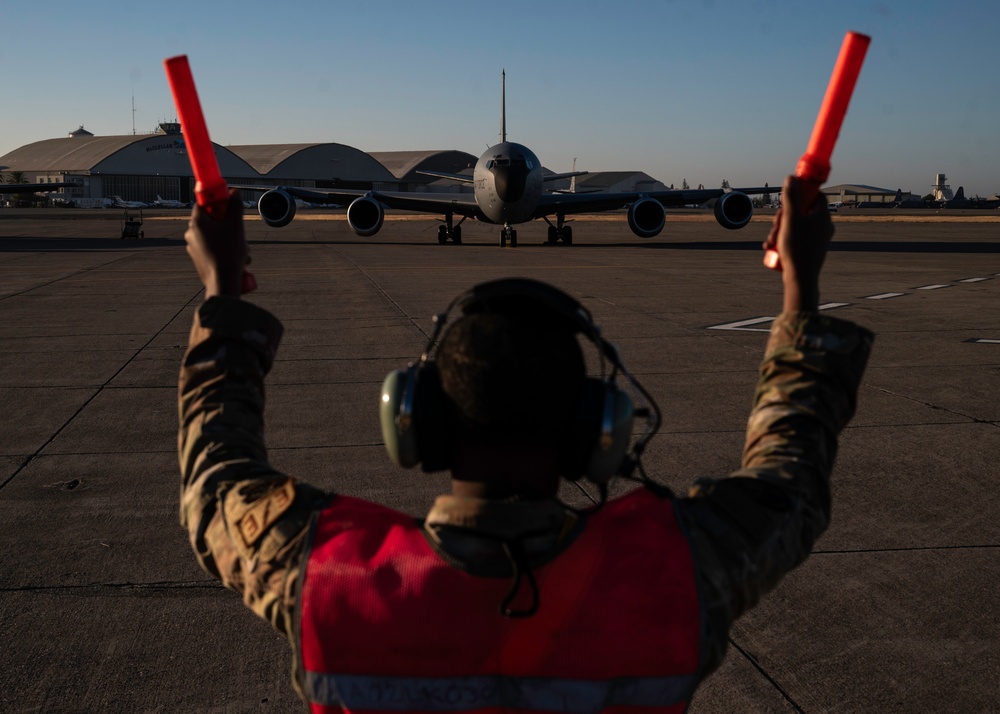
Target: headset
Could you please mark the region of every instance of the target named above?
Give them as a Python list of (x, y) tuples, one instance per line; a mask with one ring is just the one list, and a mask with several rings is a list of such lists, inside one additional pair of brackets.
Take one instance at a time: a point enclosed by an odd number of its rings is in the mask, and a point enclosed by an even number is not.
[[(632, 376), (621, 361), (617, 348), (603, 338), (589, 311), (569, 295), (543, 282), (522, 278), (507, 278), (479, 284), (454, 299), (443, 312), (433, 316), (434, 328), (421, 357), (405, 369), (392, 371), (381, 386), (380, 419), (385, 447), (392, 461), (404, 468), (412, 468), (419, 464), (426, 473), (450, 468), (453, 453), (454, 413), (442, 388), (439, 372), (431, 354), (450, 314), (458, 308), (464, 316), (479, 312), (502, 312), (517, 308), (546, 309), (557, 319), (563, 319), (572, 332), (581, 334), (597, 348), (600, 358), (600, 377), (586, 377), (581, 390), (576, 420), (567, 443), (563, 445), (564, 477), (574, 482), (584, 477), (601, 488), (603, 495), (610, 479), (617, 474), (630, 475), (638, 465), (644, 482), (648, 481), (638, 459), (649, 440), (660, 427), (660, 411), (652, 397)], [(622, 373), (645, 406), (636, 409), (631, 395), (617, 386), (615, 377)], [(638, 417), (646, 421), (648, 427), (629, 452), (634, 420)]]

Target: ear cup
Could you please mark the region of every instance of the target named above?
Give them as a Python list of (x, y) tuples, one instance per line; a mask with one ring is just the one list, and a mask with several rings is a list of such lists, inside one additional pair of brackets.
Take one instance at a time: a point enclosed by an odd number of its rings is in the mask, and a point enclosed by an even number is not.
[(620, 469), (630, 442), (633, 427), (634, 407), (631, 397), (625, 392), (618, 389), (612, 384), (607, 384), (602, 424), (592, 448), (585, 472), (586, 479), (598, 484), (607, 483)]
[(563, 459), (564, 477), (574, 481), (583, 476), (596, 483), (606, 483), (617, 471), (623, 460), (631, 438), (634, 409), (631, 397), (613, 384), (597, 378), (586, 378), (582, 384), (576, 412), (576, 422), (570, 432)]
[(407, 389), (407, 383), (415, 381), (411, 371), (416, 370), (417, 366), (412, 366), (406, 370), (396, 370), (389, 373), (383, 382), (379, 407), (381, 428), (385, 447), (392, 461), (403, 468), (411, 468), (419, 462), (416, 437), (412, 416), (400, 420), (400, 411)]
[(432, 361), (410, 366), (407, 370), (397, 370), (390, 373), (383, 382), (380, 401), (380, 421), (385, 447), (392, 461), (404, 468), (411, 468), (420, 463), (424, 472), (445, 470), (451, 466), (454, 450), (454, 433), (455, 423), (450, 399), (442, 391), (438, 368)]
[(420, 463), (424, 472), (434, 472), (449, 469), (454, 457), (456, 420), (455, 409), (451, 400), (444, 392), (436, 362), (426, 362), (419, 369), (416, 376), (413, 406), (413, 420), (416, 431), (416, 442)]

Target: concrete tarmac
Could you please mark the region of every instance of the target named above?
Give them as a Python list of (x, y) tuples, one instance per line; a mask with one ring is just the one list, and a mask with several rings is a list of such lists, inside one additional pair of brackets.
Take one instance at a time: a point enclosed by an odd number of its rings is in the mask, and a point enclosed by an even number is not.
[[(0, 540), (6, 563), (0, 570), (0, 712), (282, 712), (303, 710), (290, 685), (291, 652), (284, 640), (199, 569), (178, 521), (176, 375), (201, 287), (183, 248), (186, 211), (146, 215), (143, 240), (121, 240), (118, 212), (22, 213), (0, 212)], [(824, 275), (821, 297), (833, 314), (859, 322), (878, 333), (855, 419), (843, 435), (834, 482), (834, 520), (810, 559), (734, 626), (726, 662), (695, 695), (692, 712), (821, 712), (996, 711), (1000, 700), (1000, 496), (994, 482), (1000, 460), (1000, 226), (997, 222), (872, 222), (836, 217), (837, 233)], [(327, 489), (373, 499), (420, 517), (447, 486), (446, 477), (398, 471), (383, 454), (375, 407), (384, 374), (419, 356), (431, 326), (430, 317), (473, 283), (505, 276), (527, 276), (552, 282), (583, 301), (664, 410), (664, 423), (645, 459), (649, 472), (680, 492), (699, 475), (722, 475), (736, 468), (769, 319), (780, 307), (780, 278), (760, 265), (765, 220), (733, 233), (699, 217), (670, 215), (662, 236), (644, 241), (630, 234), (623, 219), (575, 221), (573, 247), (543, 247), (545, 224), (521, 226), (518, 249), (499, 249), (497, 228), (467, 221), (462, 246), (436, 244), (436, 221), (391, 216), (377, 237), (356, 238), (339, 215), (303, 213), (287, 229), (271, 230), (258, 220), (246, 221), (260, 289), (249, 298), (283, 318), (287, 333), (268, 385), (268, 443), (276, 467)]]

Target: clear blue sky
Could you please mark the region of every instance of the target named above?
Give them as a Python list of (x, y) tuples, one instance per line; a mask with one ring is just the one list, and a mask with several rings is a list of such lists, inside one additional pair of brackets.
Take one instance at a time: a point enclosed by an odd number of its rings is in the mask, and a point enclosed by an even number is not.
[(498, 136), (500, 71), (506, 69), (508, 138), (529, 145), (551, 170), (568, 171), (574, 156), (585, 170), (642, 170), (667, 183), (755, 185), (782, 180), (803, 152), (845, 31), (856, 30), (874, 37), (835, 152), (830, 183), (856, 182), (926, 193), (938, 171), (970, 195), (1000, 193), (1000, 13), (994, 0), (878, 2), (656, 0), (621, 3), (572, 1), (296, 2), (71, 2), (5, 3), (0, 42), (3, 112), (0, 155), (33, 141), (64, 136), (82, 124), (97, 135), (128, 134), (134, 125), (140, 133), (175, 115), (161, 63), (166, 56), (188, 54), (213, 140), (220, 144), (338, 142), (365, 150), (460, 149), (478, 156)]

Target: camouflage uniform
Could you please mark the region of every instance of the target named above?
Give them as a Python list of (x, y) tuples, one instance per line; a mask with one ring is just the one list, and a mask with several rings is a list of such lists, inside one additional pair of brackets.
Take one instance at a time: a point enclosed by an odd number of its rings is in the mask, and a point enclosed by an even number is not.
[[(831, 473), (839, 434), (855, 411), (857, 391), (872, 344), (873, 334), (848, 322), (809, 312), (780, 315), (772, 327), (749, 422), (741, 469), (728, 478), (699, 480), (676, 509), (693, 547), (705, 619), (702, 677), (717, 668), (726, 652), (730, 624), (804, 559), (829, 522)], [(242, 300), (212, 297), (197, 310), (179, 382), (181, 519), (203, 568), (243, 595), (246, 604), (295, 644), (294, 619), (298, 585), (312, 515), (333, 497), (274, 470), (268, 463), (263, 433), (264, 377), (271, 368), (282, 332), (281, 324), (270, 313)], [(457, 563), (471, 563), (480, 574), (510, 567), (495, 540), (478, 537), (470, 528), (505, 537), (544, 531), (526, 543), (529, 559), (558, 550), (579, 531), (577, 517), (554, 502), (501, 503), (442, 495), (424, 521), (431, 543)]]

